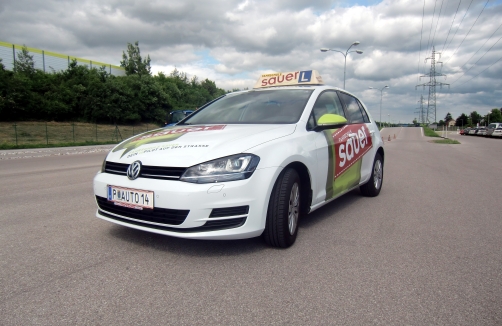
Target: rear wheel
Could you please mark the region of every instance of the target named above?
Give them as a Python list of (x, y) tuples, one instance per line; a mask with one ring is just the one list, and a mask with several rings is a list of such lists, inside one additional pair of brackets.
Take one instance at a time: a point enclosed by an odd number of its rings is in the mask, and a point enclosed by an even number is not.
[(297, 172), (293, 169), (287, 167), (279, 176), (274, 186), (270, 199), (267, 214), (266, 224), (263, 236), (267, 244), (276, 247), (286, 248), (291, 246), (295, 242), (298, 229), (298, 223), (300, 212), (300, 179)]
[(360, 187), (360, 190), (363, 195), (369, 197), (375, 197), (379, 195), (382, 186), (383, 180), (383, 161), (381, 155), (377, 153), (374, 160), (372, 172), (371, 176), (368, 182)]

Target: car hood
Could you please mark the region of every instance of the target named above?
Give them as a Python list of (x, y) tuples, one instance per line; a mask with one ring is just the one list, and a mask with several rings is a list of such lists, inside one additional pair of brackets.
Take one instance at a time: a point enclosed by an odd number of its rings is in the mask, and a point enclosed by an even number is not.
[(113, 148), (107, 157), (107, 161), (129, 164), (139, 159), (144, 165), (181, 167), (187, 167), (218, 158), (245, 152), (263, 143), (292, 134), (296, 129), (296, 124), (280, 125), (221, 125), (174, 126), (151, 131), (131, 137)]

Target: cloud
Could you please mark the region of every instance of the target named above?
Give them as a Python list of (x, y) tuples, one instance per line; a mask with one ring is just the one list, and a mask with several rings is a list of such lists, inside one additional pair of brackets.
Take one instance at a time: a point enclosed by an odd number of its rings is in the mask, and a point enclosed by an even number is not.
[(118, 65), (128, 44), (139, 40), (142, 56), (151, 55), (153, 71), (171, 72), (174, 67), (202, 80), (206, 78), (216, 81), (218, 86), (226, 89), (252, 87), (261, 72), (317, 69), (328, 84), (343, 86), (344, 55), (334, 52), (321, 53), (318, 49), (325, 47), (345, 52), (354, 41), (361, 41), (355, 49), (362, 50), (363, 54), (349, 53), (347, 57), (346, 74), (347, 89), (363, 99), (375, 117), (380, 107), (380, 93), (367, 87), (392, 86), (384, 95), (384, 107), (396, 120), (411, 121), (416, 115), (417, 102), (422, 94), (428, 99), (428, 90), (414, 87), (428, 80), (418, 76), (430, 73), (432, 52), (432, 47), (442, 54), (443, 68), (438, 63), (436, 68), (448, 78), (437, 80), (451, 84), (450, 89), (438, 90), (438, 116), (444, 116), (443, 111), (451, 109), (454, 116), (471, 112), (475, 107), (480, 111), (502, 106), (500, 99), (502, 60), (495, 64), (502, 56), (502, 41), (495, 43), (502, 35), (500, 20), (502, 9), (500, 2), (491, 3), (483, 10), (486, 0), (441, 3), (428, 0), (424, 2), (409, 0), (314, 1), (308, 0), (220, 0), (200, 1), (196, 0), (144, 1), (135, 0), (67, 1), (3, 0), (0, 5), (0, 40)]

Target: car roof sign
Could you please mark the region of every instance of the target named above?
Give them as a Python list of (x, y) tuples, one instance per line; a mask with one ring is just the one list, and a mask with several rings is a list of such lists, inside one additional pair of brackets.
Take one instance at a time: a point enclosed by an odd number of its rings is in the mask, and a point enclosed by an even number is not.
[(316, 70), (307, 70), (305, 71), (283, 72), (274, 73), (262, 74), (253, 88), (261, 88), (281, 86), (288, 86), (311, 85), (322, 85), (323, 83), (322, 77), (320, 75)]

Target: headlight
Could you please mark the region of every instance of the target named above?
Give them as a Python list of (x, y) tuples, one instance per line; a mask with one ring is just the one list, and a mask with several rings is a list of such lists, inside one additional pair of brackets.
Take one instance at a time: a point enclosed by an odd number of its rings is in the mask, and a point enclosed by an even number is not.
[(251, 154), (238, 154), (214, 160), (196, 165), (187, 169), (180, 179), (182, 181), (194, 183), (209, 183), (231, 181), (246, 179), (252, 175), (258, 164), (260, 159), (258, 156)]

